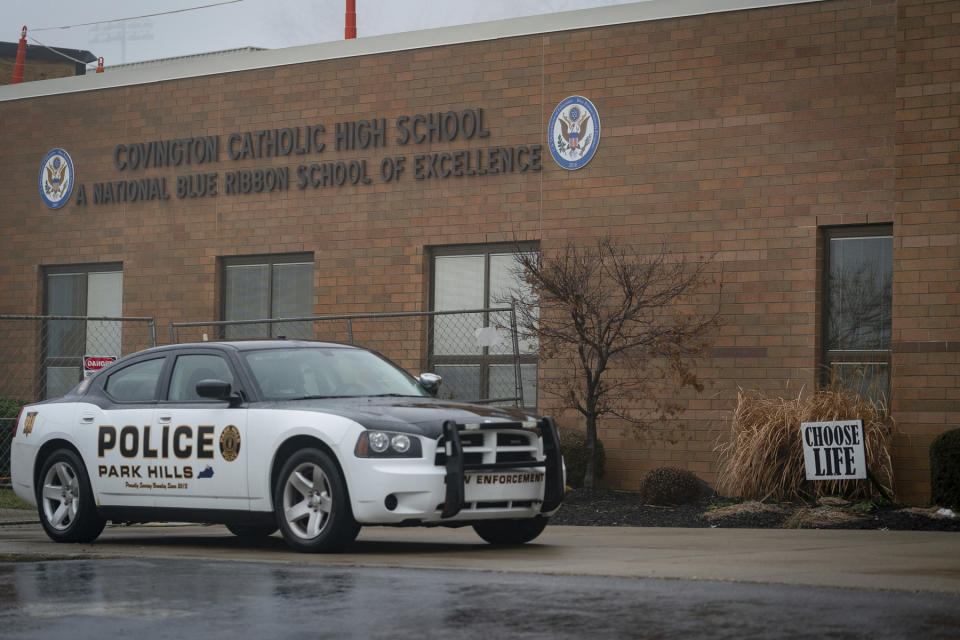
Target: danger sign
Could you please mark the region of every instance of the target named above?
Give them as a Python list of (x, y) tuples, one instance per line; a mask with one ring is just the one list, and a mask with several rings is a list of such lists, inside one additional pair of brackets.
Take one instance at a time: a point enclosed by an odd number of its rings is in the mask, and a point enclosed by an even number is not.
[(85, 355), (83, 358), (83, 363), (84, 377), (87, 377), (93, 373), (106, 367), (117, 360), (117, 356), (95, 356)]

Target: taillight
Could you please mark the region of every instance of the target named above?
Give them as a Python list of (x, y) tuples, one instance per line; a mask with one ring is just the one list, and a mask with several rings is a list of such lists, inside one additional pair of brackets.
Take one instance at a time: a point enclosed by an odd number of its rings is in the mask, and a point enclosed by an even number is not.
[(23, 411), (25, 407), (21, 407), (18, 413), (16, 421), (14, 427), (13, 437), (16, 437), (19, 426), (20, 419), (22, 415)]

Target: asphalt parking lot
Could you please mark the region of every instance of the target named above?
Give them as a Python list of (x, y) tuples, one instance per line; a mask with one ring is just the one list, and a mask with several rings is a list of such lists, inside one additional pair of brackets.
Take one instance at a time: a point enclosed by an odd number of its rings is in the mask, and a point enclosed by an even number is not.
[(276, 562), (302, 565), (455, 570), (629, 578), (658, 578), (932, 592), (960, 595), (960, 537), (954, 532), (853, 530), (715, 529), (550, 526), (533, 544), (516, 547), (494, 548), (482, 542), (471, 529), (364, 528), (350, 552), (333, 555), (301, 554), (291, 551), (277, 534), (263, 541), (247, 542), (235, 538), (222, 526), (152, 526), (108, 527), (95, 543), (71, 545), (51, 543), (31, 512), (0, 513), (0, 546), (0, 559), (7, 561), (31, 561), (49, 558), (187, 558), (217, 561)]

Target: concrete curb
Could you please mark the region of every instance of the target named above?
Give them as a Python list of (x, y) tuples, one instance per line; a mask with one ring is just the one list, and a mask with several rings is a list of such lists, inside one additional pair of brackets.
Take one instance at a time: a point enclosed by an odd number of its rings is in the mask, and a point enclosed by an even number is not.
[(39, 524), (39, 517), (36, 511), (32, 510), (18, 509), (0, 509), (0, 527), (27, 524)]

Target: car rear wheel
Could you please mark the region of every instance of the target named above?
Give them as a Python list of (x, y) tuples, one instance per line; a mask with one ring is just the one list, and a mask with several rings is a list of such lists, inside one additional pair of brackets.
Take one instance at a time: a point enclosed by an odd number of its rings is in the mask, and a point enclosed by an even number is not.
[(339, 469), (328, 454), (318, 449), (302, 449), (293, 454), (282, 467), (274, 494), (274, 502), (278, 525), (285, 540), (295, 550), (303, 552), (340, 552), (355, 540), (360, 528), (353, 517), (345, 484)]
[(530, 519), (494, 520), (475, 523), (473, 527), (477, 534), (488, 543), (498, 545), (515, 545), (522, 544), (532, 541), (540, 535), (548, 523), (548, 517), (539, 516)]
[(45, 460), (41, 469), (37, 489), (37, 504), (41, 523), (48, 536), (56, 542), (90, 542), (97, 538), (105, 526), (105, 520), (101, 518), (97, 512), (86, 470), (79, 456), (70, 449), (59, 449)]
[(229, 523), (224, 526), (234, 535), (243, 538), (261, 538), (270, 536), (279, 529), (274, 523), (263, 524), (233, 523)]

